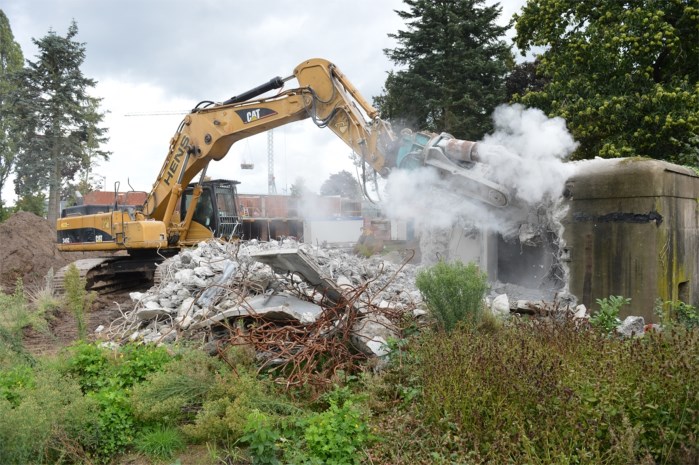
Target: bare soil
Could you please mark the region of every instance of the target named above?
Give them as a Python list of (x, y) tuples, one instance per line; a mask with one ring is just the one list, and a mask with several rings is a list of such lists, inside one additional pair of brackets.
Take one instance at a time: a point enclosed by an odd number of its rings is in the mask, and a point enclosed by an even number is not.
[[(78, 253), (63, 253), (58, 250), (55, 241), (56, 235), (55, 231), (48, 221), (32, 213), (18, 212), (0, 224), (0, 290), (6, 293), (13, 293), (18, 279), (22, 280), (25, 290), (31, 292), (44, 286), (46, 277), (50, 269), (57, 270), (75, 260), (96, 256), (96, 254)], [(61, 308), (52, 315), (48, 315), (49, 319), (48, 331), (39, 331), (29, 328), (25, 330), (24, 344), (27, 350), (34, 354), (54, 353), (77, 339), (77, 325), (74, 315), (65, 308)], [(91, 336), (99, 325), (108, 326), (121, 315), (120, 310), (126, 311), (131, 302), (127, 291), (96, 296), (88, 316), (87, 333)]]

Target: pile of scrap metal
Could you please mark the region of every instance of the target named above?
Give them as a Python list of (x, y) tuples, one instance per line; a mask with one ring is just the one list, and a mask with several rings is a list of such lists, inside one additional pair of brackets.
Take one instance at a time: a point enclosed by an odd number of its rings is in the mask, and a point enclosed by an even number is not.
[(337, 370), (349, 371), (358, 361), (386, 355), (390, 341), (401, 336), (401, 325), (407, 315), (420, 316), (425, 314), (420, 294), (415, 285), (416, 267), (397, 257), (392, 261), (384, 257), (363, 258), (340, 250), (317, 248), (288, 239), (283, 241), (230, 243), (213, 240), (202, 243), (163, 262), (158, 271), (158, 284), (145, 293), (131, 293), (135, 307), (100, 333), (113, 341), (139, 340), (149, 343), (166, 343), (178, 340), (198, 340), (212, 347), (228, 344), (245, 344), (254, 348), (263, 366), (279, 369), (287, 383), (308, 382), (310, 373), (318, 380), (327, 379)]

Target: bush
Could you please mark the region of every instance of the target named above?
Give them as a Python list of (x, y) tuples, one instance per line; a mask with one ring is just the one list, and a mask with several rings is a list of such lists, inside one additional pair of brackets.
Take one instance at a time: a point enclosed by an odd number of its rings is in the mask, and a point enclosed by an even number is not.
[(632, 299), (621, 296), (610, 296), (603, 299), (597, 299), (596, 302), (601, 308), (591, 316), (589, 321), (592, 326), (610, 335), (620, 323), (619, 315), (621, 307), (630, 304), (631, 300)]
[(131, 407), (130, 393), (133, 386), (144, 381), (152, 373), (160, 369), (170, 360), (170, 356), (164, 348), (151, 346), (130, 344), (115, 350), (109, 350), (93, 344), (79, 342), (70, 350), (66, 366), (67, 373), (76, 376), (84, 393), (98, 405), (98, 416), (97, 427), (98, 443), (88, 450), (100, 460), (106, 462), (116, 454), (123, 452), (133, 441), (137, 434), (139, 426)]
[(12, 403), (4, 399), (0, 399), (0, 464), (57, 463), (60, 457), (80, 463), (85, 457), (84, 448), (95, 444), (96, 439), (94, 425), (96, 421), (96, 407), (93, 401), (83, 396), (77, 383), (72, 379), (61, 375), (55, 371), (40, 367), (32, 374), (33, 382), (13, 386), (17, 395)]
[(188, 350), (166, 364), (161, 371), (151, 373), (144, 382), (134, 386), (132, 393), (131, 400), (135, 416), (142, 422), (156, 422), (166, 424), (174, 424), (187, 419), (199, 408), (216, 381), (216, 374), (225, 371), (222, 363), (217, 359), (209, 356), (203, 352), (195, 350)]
[(461, 322), (472, 325), (480, 323), (484, 307), (483, 298), (488, 287), (486, 275), (480, 271), (476, 265), (472, 263), (465, 265), (459, 261), (453, 263), (440, 262), (432, 267), (422, 271), (416, 276), (416, 284), (429, 308), (434, 316), (440, 329), (450, 332)]
[(312, 415), (301, 424), (305, 427), (303, 435), (306, 448), (310, 457), (318, 463), (329, 465), (355, 465), (361, 463), (362, 450), (375, 438), (370, 433), (365, 413), (355, 402), (352, 398), (342, 400), (331, 397), (329, 406), (325, 411)]

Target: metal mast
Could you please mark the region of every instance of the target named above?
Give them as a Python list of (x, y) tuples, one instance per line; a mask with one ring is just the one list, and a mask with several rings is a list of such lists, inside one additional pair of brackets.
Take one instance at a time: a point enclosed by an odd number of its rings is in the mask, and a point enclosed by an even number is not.
[(274, 171), (274, 163), (273, 130), (269, 130), (267, 134), (268, 158), (267, 162), (268, 168), (268, 194), (277, 194), (276, 189)]

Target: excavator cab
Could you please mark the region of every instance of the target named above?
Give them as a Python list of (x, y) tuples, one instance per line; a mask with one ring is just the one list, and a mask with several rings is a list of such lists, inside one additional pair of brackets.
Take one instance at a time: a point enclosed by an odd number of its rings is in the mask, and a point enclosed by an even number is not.
[[(238, 181), (226, 180), (211, 180), (202, 182), (202, 191), (191, 220), (213, 232), (214, 236), (230, 240), (240, 236), (241, 225), (237, 210), (237, 189)], [(193, 196), (196, 183), (192, 183), (184, 191), (181, 201), (181, 210), (182, 218), (185, 217)]]

